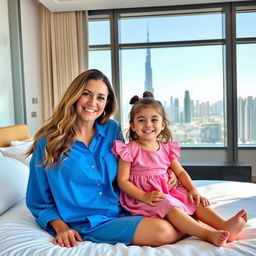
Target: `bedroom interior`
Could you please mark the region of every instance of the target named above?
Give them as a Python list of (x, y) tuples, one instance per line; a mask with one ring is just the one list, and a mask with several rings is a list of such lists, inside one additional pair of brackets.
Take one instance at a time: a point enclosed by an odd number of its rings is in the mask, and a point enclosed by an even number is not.
[[(239, 240), (222, 248), (217, 248), (193, 237), (189, 237), (173, 245), (168, 245), (155, 248), (134, 246), (99, 244), (88, 242), (81, 243), (75, 248), (59, 248), (50, 243), (51, 238), (49, 234), (39, 228), (26, 208), (24, 200), (29, 169), (28, 167), (29, 159), (24, 158), (23, 154), (31, 144), (30, 140), (45, 120), (49, 117), (65, 88), (75, 75), (87, 68), (93, 68), (90, 58), (92, 51), (103, 50), (107, 47), (112, 50), (111, 78), (117, 95), (121, 95), (121, 67), (116, 66), (121, 58), (114, 49), (130, 48), (135, 47), (142, 48), (150, 42), (137, 43), (134, 47), (131, 42), (120, 46), (113, 31), (117, 31), (118, 16), (131, 18), (130, 13), (134, 14), (148, 11), (171, 11), (206, 9), (221, 9), (230, 14), (230, 22), (234, 17), (234, 10), (250, 11), (256, 14), (256, 6), (254, 1), (240, 1), (200, 0), (187, 1), (165, 0), (158, 1), (157, 6), (155, 1), (100, 1), (78, 1), (22, 0), (0, 0), (0, 18), (1, 22), (0, 33), (0, 88), (2, 92), (0, 99), (0, 172), (1, 176), (0, 235), (0, 256), (19, 255), (39, 255), (43, 256), (54, 255), (131, 255), (180, 255), (180, 251), (185, 255), (256, 255), (256, 183), (256, 165), (255, 158), (256, 152), (255, 141), (246, 145), (240, 145), (237, 138), (239, 127), (236, 108), (238, 104), (234, 99), (238, 92), (232, 92), (232, 88), (238, 84), (235, 69), (227, 69), (227, 81), (223, 83), (229, 95), (223, 94), (227, 99), (226, 108), (230, 112), (223, 114), (227, 121), (223, 128), (225, 140), (222, 146), (211, 145), (201, 147), (185, 145), (182, 149), (182, 156), (181, 161), (195, 182), (199, 189), (211, 202), (213, 207), (227, 218), (236, 210), (243, 208), (247, 209), (249, 216), (249, 221)], [(99, 17), (106, 17), (106, 12), (113, 23), (111, 29), (112, 42), (107, 45), (90, 45), (89, 35), (85, 32), (91, 27), (87, 22)], [(66, 15), (69, 22), (75, 21), (80, 36), (75, 40), (69, 41), (58, 47), (58, 40), (63, 40), (63, 35), (53, 23), (60, 22), (62, 13)], [(220, 42), (229, 45), (232, 51), (227, 54), (229, 66), (236, 54), (233, 49), (237, 46), (228, 39)], [(256, 45), (256, 32), (249, 38), (244, 38), (236, 44), (246, 43)], [(176, 46), (171, 42), (150, 43), (152, 48)], [(70, 50), (65, 59), (60, 51), (65, 51), (71, 43), (76, 49)], [(122, 123), (123, 114), (122, 106), (116, 118)], [(60, 56), (54, 60), (52, 56), (48, 55), (49, 50)], [(234, 40), (232, 28), (227, 26), (227, 31)], [(207, 44), (219, 44), (215, 38), (212, 42), (208, 41)], [(47, 38), (52, 33), (56, 35), (54, 39)], [(42, 29), (43, 23), (48, 29)], [(75, 33), (70, 26), (71, 33)], [(256, 65), (255, 60), (251, 64)], [(204, 45), (202, 41), (198, 43)]]

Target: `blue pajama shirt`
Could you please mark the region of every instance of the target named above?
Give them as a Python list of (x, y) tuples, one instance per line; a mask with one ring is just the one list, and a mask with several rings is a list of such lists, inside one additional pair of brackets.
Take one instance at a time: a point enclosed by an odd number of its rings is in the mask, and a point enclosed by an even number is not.
[(76, 140), (67, 156), (63, 156), (60, 164), (55, 164), (52, 168), (45, 170), (44, 166), (39, 166), (45, 154), (46, 139), (45, 137), (39, 140), (30, 162), (30, 172), (27, 190), (26, 201), (28, 207), (39, 225), (53, 235), (55, 235), (53, 228), (47, 223), (56, 219), (61, 219), (65, 222), (72, 228), (78, 231), (84, 240), (90, 240), (96, 242), (116, 243), (121, 242), (126, 244), (130, 244), (137, 226), (143, 217), (141, 216), (131, 216), (121, 208), (119, 201), (119, 190), (116, 183), (117, 167), (117, 160), (111, 152), (114, 140), (123, 140), (120, 126), (115, 120), (109, 120), (106, 124), (102, 125), (95, 123), (96, 132), (88, 148), (81, 140)]

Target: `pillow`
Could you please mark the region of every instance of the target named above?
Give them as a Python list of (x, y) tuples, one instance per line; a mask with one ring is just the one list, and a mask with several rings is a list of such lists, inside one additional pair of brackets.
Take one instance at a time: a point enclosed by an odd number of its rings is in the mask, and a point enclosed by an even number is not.
[(14, 146), (19, 145), (30, 141), (22, 141), (18, 140), (14, 140), (10, 142), (10, 146)]
[(32, 145), (33, 141), (24, 141), (20, 143), (19, 144), (8, 147), (4, 147), (0, 148), (0, 152), (1, 152), (3, 156), (5, 156), (9, 157), (14, 158), (20, 161), (26, 165), (28, 166), (31, 158), (31, 154), (29, 157), (25, 157), (24, 155), (27, 151), (30, 146)]
[(21, 200), (25, 198), (26, 191), (28, 178), (29, 174), (29, 170), (28, 166), (13, 158), (5, 157), (0, 155), (0, 214), (1, 214)]

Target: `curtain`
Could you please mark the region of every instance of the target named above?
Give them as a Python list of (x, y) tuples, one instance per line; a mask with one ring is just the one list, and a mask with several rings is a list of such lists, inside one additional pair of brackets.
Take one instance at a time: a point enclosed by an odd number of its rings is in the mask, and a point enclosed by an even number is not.
[(52, 115), (54, 109), (60, 100), (69, 85), (77, 75), (88, 68), (88, 37), (87, 33), (88, 29), (88, 12), (84, 11), (52, 13), (52, 12), (42, 5), (40, 5), (41, 11), (41, 28), (42, 70), (43, 102), (44, 121)]

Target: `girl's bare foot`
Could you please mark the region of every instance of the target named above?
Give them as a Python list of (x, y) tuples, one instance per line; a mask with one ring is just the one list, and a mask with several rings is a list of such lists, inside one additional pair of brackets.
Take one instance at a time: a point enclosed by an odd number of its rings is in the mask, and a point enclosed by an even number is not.
[(229, 237), (230, 233), (228, 231), (218, 230), (216, 231), (209, 231), (209, 233), (207, 237), (207, 241), (208, 241), (213, 244), (219, 247), (224, 246), (226, 243)]
[(229, 237), (228, 238), (228, 242), (231, 242), (235, 240), (243, 229), (247, 221), (248, 217), (247, 218), (247, 213), (245, 210), (241, 210), (234, 216), (228, 220), (224, 222), (224, 224), (222, 228), (230, 233)]

